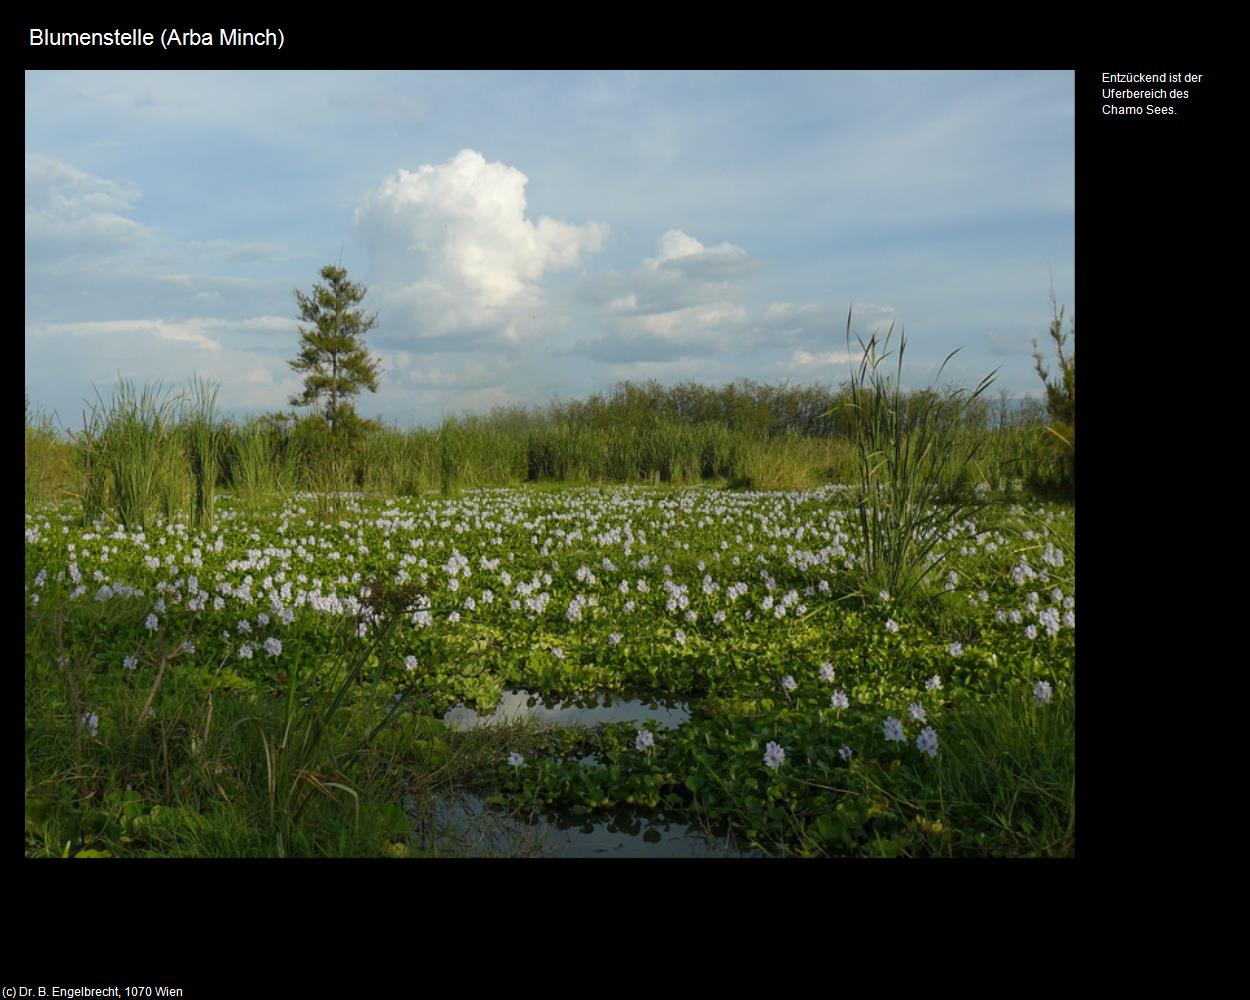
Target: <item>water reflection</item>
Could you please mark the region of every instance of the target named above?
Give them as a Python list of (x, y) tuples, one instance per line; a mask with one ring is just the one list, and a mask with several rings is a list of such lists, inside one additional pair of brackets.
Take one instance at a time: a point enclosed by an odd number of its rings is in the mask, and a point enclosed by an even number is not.
[(756, 852), (742, 849), (725, 835), (706, 835), (700, 828), (661, 814), (647, 814), (623, 810), (608, 816), (585, 817), (554, 811), (520, 817), (487, 807), (482, 798), (468, 793), (410, 804), (416, 838), (423, 849), (429, 850), (436, 835), (439, 843), (456, 845), (455, 853), (476, 857), (525, 856), (582, 858), (603, 857), (640, 858), (713, 858), (761, 856)]
[(605, 693), (600, 695), (591, 706), (557, 704), (548, 706), (534, 693), (522, 689), (505, 691), (498, 706), (491, 713), (481, 714), (466, 706), (455, 706), (445, 714), (444, 721), (451, 729), (466, 730), (487, 725), (531, 719), (551, 724), (589, 726), (612, 722), (641, 722), (652, 720), (673, 729), (689, 719), (689, 707), (684, 703), (649, 702)]

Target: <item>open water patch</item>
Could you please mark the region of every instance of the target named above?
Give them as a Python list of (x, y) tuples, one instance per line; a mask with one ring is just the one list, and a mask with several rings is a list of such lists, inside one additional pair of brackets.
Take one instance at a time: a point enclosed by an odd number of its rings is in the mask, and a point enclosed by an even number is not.
[(464, 731), (486, 726), (531, 720), (554, 725), (591, 727), (605, 723), (632, 723), (655, 722), (669, 728), (677, 728), (690, 717), (689, 706), (683, 702), (650, 701), (605, 693), (601, 694), (589, 705), (562, 703), (547, 705), (539, 695), (521, 689), (505, 690), (498, 705), (490, 713), (482, 713), (463, 705), (453, 706), (442, 718), (450, 729)]
[(476, 857), (636, 858), (734, 858), (763, 856), (758, 852), (740, 847), (731, 836), (712, 834), (679, 818), (628, 810), (606, 815), (580, 816), (554, 809), (532, 814), (512, 814), (490, 806), (478, 795), (465, 793), (455, 796), (442, 796), (409, 806), (418, 845), (428, 850), (434, 836), (451, 853)]

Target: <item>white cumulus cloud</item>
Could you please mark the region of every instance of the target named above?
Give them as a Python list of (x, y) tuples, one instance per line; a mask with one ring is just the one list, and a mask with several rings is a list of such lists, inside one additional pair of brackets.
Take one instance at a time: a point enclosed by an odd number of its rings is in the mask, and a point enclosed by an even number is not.
[(488, 162), (482, 154), (467, 148), (441, 165), (424, 165), (413, 171), (401, 169), (368, 195), (356, 213), (357, 232), (371, 253), (372, 287), (393, 311), (391, 330), (378, 332), (393, 342), (452, 336), (475, 341), (492, 336), (515, 341), (524, 329), (516, 324), (522, 313), (530, 316), (544, 304), (540, 281), (546, 273), (572, 268), (603, 246), (608, 231), (606, 225), (591, 222), (579, 226), (544, 216), (535, 222), (526, 215), (526, 174), (502, 162)]

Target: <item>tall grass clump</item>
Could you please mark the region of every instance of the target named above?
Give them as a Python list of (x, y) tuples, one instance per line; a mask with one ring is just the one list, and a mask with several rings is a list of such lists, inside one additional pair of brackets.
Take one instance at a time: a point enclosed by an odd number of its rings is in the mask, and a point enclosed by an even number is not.
[[(890, 355), (893, 324), (881, 342), (875, 332), (866, 343), (860, 337), (861, 358), (850, 374), (850, 403), (855, 415), (856, 472), (854, 501), (861, 544), (861, 570), (865, 595), (885, 590), (900, 602), (913, 594), (942, 561), (934, 549), (951, 527), (987, 501), (974, 489), (974, 463), (984, 437), (960, 433), (968, 411), (994, 380), (995, 373), (986, 376), (973, 391), (951, 390), (941, 393), (904, 394), (901, 385), (906, 338), (901, 333), (895, 352), (895, 371), (892, 377), (881, 368)], [(847, 346), (851, 345), (851, 318), (848, 313)], [(954, 351), (943, 362), (938, 375), (953, 356)]]
[(93, 494), (93, 502), (99, 499), (100, 475), (106, 472), (117, 519), (129, 530), (143, 530), (159, 500), (166, 507), (176, 503), (180, 466), (171, 453), (178, 448), (174, 439), (176, 407), (180, 397), (164, 390), (159, 383), (137, 390), (131, 381), (121, 379), (107, 404), (98, 394), (83, 442), (85, 470), (89, 481), (84, 487), (84, 492)]
[(24, 500), (27, 511), (36, 504), (50, 500), (69, 484), (72, 476), (72, 471), (69, 446), (58, 436), (51, 418), (41, 413), (32, 413), (27, 398), (25, 414), (24, 471)]
[(219, 387), (196, 377), (192, 383), (190, 395), (186, 402), (183, 424), (194, 487), (192, 522), (197, 528), (211, 527), (215, 516), (215, 491), (220, 468), (221, 434), (216, 422), (216, 401)]
[(246, 503), (253, 504), (263, 495), (271, 489), (274, 480), (271, 454), (266, 430), (256, 422), (249, 426), (240, 429), (234, 436), (234, 453), (232, 465), (232, 484)]

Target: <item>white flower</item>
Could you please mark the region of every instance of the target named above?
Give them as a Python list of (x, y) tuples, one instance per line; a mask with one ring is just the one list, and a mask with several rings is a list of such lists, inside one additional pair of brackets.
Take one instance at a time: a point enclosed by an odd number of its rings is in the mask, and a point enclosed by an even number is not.
[(905, 742), (905, 737), (904, 731), (901, 722), (890, 715), (884, 723), (884, 737), (887, 741), (900, 742)]
[(849, 746), (844, 744), (840, 747), (838, 752), (840, 757), (845, 761), (849, 760), (853, 756), (853, 751)]
[(783, 748), (775, 742), (770, 741), (766, 747), (763, 760), (764, 764), (771, 769), (778, 769), (785, 758), (785, 752)]
[(890, 596), (888, 592), (884, 590), (879, 592), (879, 596), (880, 600), (884, 603), (888, 603), (890, 600)]
[(280, 640), (274, 637), (265, 639), (264, 648), (267, 654), (271, 657), (275, 657), (281, 654), (283, 646)]
[(927, 752), (931, 757), (936, 757), (938, 748), (938, 744), (937, 735), (931, 727), (926, 727), (918, 736), (916, 740), (916, 745), (919, 750), (923, 752)]
[(949, 652), (952, 657), (958, 657), (962, 655), (963, 649), (961, 642), (953, 642), (949, 648)]
[(835, 675), (834, 669), (832, 666), (831, 662), (826, 662), (821, 664), (820, 669), (820, 679), (827, 682), (833, 682)]
[(622, 640), (622, 633), (615, 631), (609, 634), (608, 640), (611, 645), (616, 645)]
[(138, 663), (137, 656), (129, 655), (124, 658), (123, 664), (125, 668), (134, 671), (137, 667)]
[(412, 672), (416, 670), (418, 666), (417, 658), (413, 655), (409, 655), (405, 657), (404, 664), (407, 671)]
[(452, 611), (448, 616), (448, 621), (453, 624), (459, 622), (461, 617), (458, 611)]
[(1039, 681), (1034, 688), (1034, 695), (1037, 705), (1049, 704), (1053, 696), (1053, 691), (1051, 685), (1045, 681)]
[(787, 675), (781, 681), (782, 686), (787, 692), (795, 690), (798, 685), (793, 676)]
[(927, 691), (933, 691), (942, 689), (942, 681), (939, 675), (933, 675), (926, 683), (925, 687)]
[(886, 630), (891, 633), (897, 633), (899, 630), (899, 625), (894, 619), (890, 618), (885, 624)]
[(643, 751), (654, 746), (654, 736), (648, 729), (640, 729), (636, 737), (635, 746), (637, 750)]
[(508, 764), (514, 768), (518, 768), (524, 765), (524, 757), (520, 754), (515, 752), (509, 753)]
[(849, 705), (849, 701), (848, 697), (844, 691), (837, 691), (832, 694), (831, 699), (831, 707), (838, 709), (846, 709)]
[(909, 720), (922, 722), (927, 721), (924, 708), (919, 704), (914, 702), (909, 704)]

